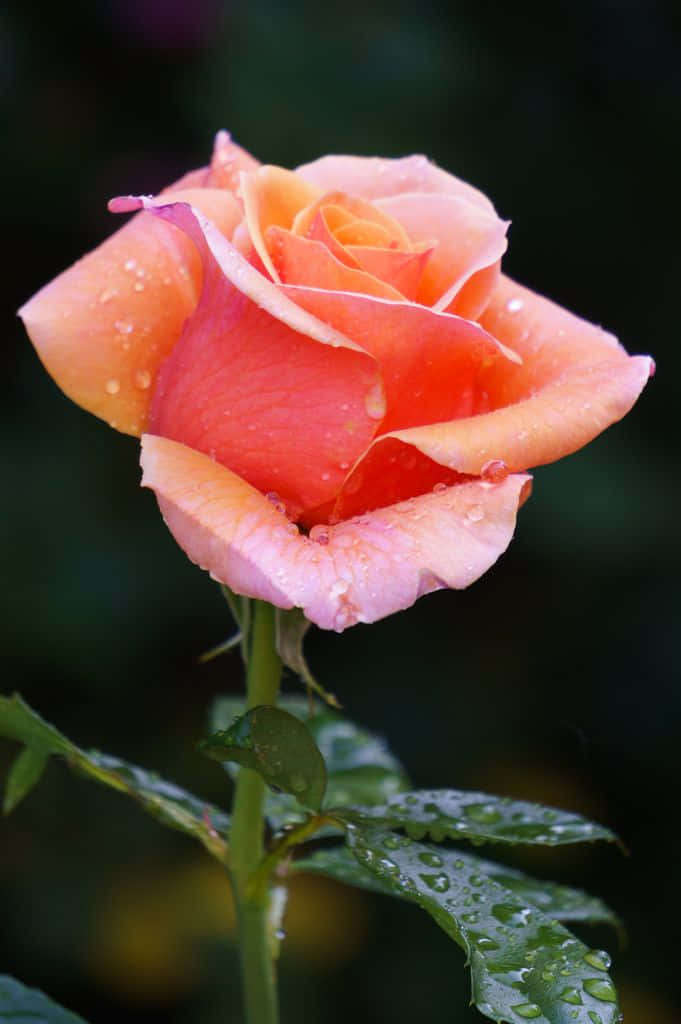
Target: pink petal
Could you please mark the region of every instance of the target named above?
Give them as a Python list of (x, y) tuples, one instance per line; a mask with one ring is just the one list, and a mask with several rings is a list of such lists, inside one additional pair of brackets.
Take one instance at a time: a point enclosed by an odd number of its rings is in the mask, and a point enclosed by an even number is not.
[(211, 455), (264, 492), (277, 492), (295, 515), (327, 500), (338, 490), (348, 468), (372, 440), (385, 407), (376, 361), (343, 336), (303, 310), (246, 261), (207, 219), (188, 204), (146, 200), (137, 201), (185, 231), (194, 241), (203, 259), (204, 281), (199, 306), (187, 321), (181, 338), (162, 367), (154, 397), (150, 429)]
[(357, 195), (370, 200), (406, 193), (433, 193), (457, 195), (484, 209), (493, 211), (493, 206), (483, 193), (433, 164), (425, 156), (417, 155), (395, 159), (338, 155), (331, 155), (298, 167), (296, 172), (301, 178), (324, 191), (338, 190)]
[(217, 187), (236, 192), (239, 186), (242, 172), (249, 173), (255, 171), (260, 166), (259, 161), (231, 140), (231, 136), (226, 131), (219, 131), (216, 135), (211, 163), (205, 183), (209, 187)]
[(405, 302), (397, 302), (346, 292), (334, 292), (285, 285), (282, 290), (302, 307), (352, 340), (376, 358), (382, 374), (387, 400), (387, 413), (381, 428), (383, 432), (469, 415), (480, 408), (480, 392), (486, 387), (486, 378), (492, 364), (498, 360), (505, 363), (517, 357), (476, 324), (458, 317), (434, 312), (426, 307)]
[(492, 365), (486, 378), (490, 411), (460, 420), (392, 432), (394, 436), (441, 464), (464, 474), (479, 474), (490, 460), (502, 460), (510, 470), (515, 472), (556, 460), (584, 446), (608, 426), (622, 418), (633, 405), (651, 374), (652, 360), (644, 356), (629, 357), (613, 336), (572, 314), (544, 298), (504, 277), (480, 321), (483, 327), (522, 356), (522, 364)]
[[(146, 425), (153, 383), (159, 366), (180, 336), (183, 323), (197, 302), (201, 279), (201, 264), (194, 246), (183, 233), (147, 214), (140, 214), (32, 297), (19, 312), (30, 337), (47, 370), (69, 398), (125, 433), (139, 434)], [(243, 215), (239, 203), (230, 193), (214, 189), (197, 189), (168, 194), (168, 198), (190, 201), (212, 218), (220, 230), (230, 234)]]
[(464, 588), (479, 578), (508, 546), (514, 531), (517, 510), (530, 478), (515, 475), (496, 485), (475, 481), (430, 494), (331, 527), (316, 527), (309, 537), (302, 535), (273, 504), (231, 471), (188, 447), (148, 434), (143, 439), (143, 484), (154, 489), (169, 530), (191, 559), (238, 593), (266, 600), (282, 608), (301, 607), (308, 618), (322, 628), (342, 630), (358, 622), (371, 622), (412, 605), (419, 596), (444, 587)]
[(282, 283), (300, 285), (318, 289), (358, 292), (385, 298), (402, 299), (399, 291), (361, 269), (354, 269), (337, 259), (322, 242), (300, 236), (271, 225), (266, 231), (266, 241), (270, 257)]
[(437, 243), (420, 282), (417, 300), (440, 311), (446, 310), (474, 320), (480, 314), (492, 292), (496, 276), (491, 281), (489, 273), (483, 280), (485, 288), (469, 288), (464, 295), (462, 290), (466, 284), (472, 285), (479, 272), (498, 264), (507, 247), (506, 234), (508, 223), (499, 219), (493, 211), (472, 203), (462, 195), (403, 194), (377, 201), (377, 206), (402, 223), (413, 243)]
[(416, 252), (404, 252), (396, 249), (349, 245), (347, 250), (360, 264), (365, 271), (390, 285), (409, 301), (415, 301), (425, 268), (433, 251), (432, 247)]

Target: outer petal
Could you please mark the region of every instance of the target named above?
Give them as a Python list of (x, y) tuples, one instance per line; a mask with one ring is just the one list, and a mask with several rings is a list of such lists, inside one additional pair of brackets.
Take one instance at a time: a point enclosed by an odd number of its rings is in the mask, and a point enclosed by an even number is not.
[[(192, 241), (173, 227), (145, 213), (133, 218), (101, 245), (55, 279), (25, 304), (19, 313), (45, 367), (66, 394), (77, 403), (125, 433), (140, 434), (146, 424), (153, 382), (159, 366), (180, 336), (183, 323), (196, 304), (201, 284), (201, 263)], [(196, 189), (168, 194), (169, 198), (190, 201), (212, 218), (220, 230), (230, 235), (243, 215), (239, 204), (231, 193), (214, 189)]]
[(337, 190), (355, 194), (370, 200), (411, 192), (459, 195), (484, 209), (493, 211), (493, 206), (484, 194), (467, 183), (444, 171), (429, 161), (425, 156), (417, 155), (395, 159), (339, 155), (324, 157), (296, 168), (296, 174), (308, 182), (324, 191)]
[(212, 223), (187, 204), (135, 199), (122, 201), (129, 205), (141, 202), (182, 229), (193, 239), (203, 259), (204, 278), (200, 304), (186, 323), (182, 336), (161, 370), (153, 402), (151, 430), (206, 452), (263, 491), (276, 491), (296, 516), (305, 508), (327, 501), (339, 488), (349, 466), (370, 443), (385, 408), (376, 362), (356, 345), (297, 306), (241, 256)]
[(495, 562), (512, 538), (518, 505), (530, 478), (515, 475), (496, 485), (475, 481), (430, 494), (330, 527), (318, 527), (306, 538), (268, 500), (233, 473), (192, 449), (149, 434), (143, 439), (143, 484), (155, 490), (168, 527), (191, 559), (236, 591), (287, 608), (298, 606), (320, 627), (339, 631), (358, 622), (371, 622), (411, 605), (419, 596), (443, 587), (462, 588), (472, 583)]
[(485, 386), (486, 375), (493, 362), (511, 363), (517, 357), (476, 324), (462, 318), (438, 313), (417, 304), (398, 302), (345, 292), (335, 292), (286, 285), (283, 290), (301, 306), (360, 345), (377, 359), (383, 378), (387, 401), (387, 413), (381, 427), (382, 432), (469, 415), (480, 408), (480, 394)]
[(211, 164), (204, 183), (206, 187), (217, 187), (236, 192), (239, 186), (242, 172), (250, 173), (256, 170), (260, 166), (259, 161), (241, 147), (233, 142), (228, 132), (219, 130), (215, 138)]
[(499, 219), (494, 212), (483, 208), (460, 195), (415, 194), (411, 193), (378, 200), (376, 205), (402, 223), (413, 243), (437, 244), (425, 269), (417, 295), (417, 300), (438, 310), (444, 310), (475, 319), (484, 308), (493, 290), (495, 281), (483, 278), (487, 288), (467, 289), (468, 295), (461, 294), (466, 283), (486, 268), (498, 264), (507, 247), (506, 234), (508, 223)]
[(396, 432), (392, 435), (443, 465), (466, 474), (479, 474), (489, 460), (502, 460), (512, 472), (554, 461), (581, 448), (606, 428), (623, 417), (633, 405), (653, 370), (650, 357), (629, 357), (611, 335), (504, 277), (480, 323), (522, 356), (522, 364), (491, 368), (486, 382), (490, 412), (464, 419)]

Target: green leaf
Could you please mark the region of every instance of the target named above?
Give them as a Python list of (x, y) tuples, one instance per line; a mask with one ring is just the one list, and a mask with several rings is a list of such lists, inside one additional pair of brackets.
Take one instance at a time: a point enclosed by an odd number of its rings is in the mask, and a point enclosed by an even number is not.
[(303, 651), (304, 638), (311, 624), (300, 608), (293, 608), (288, 610), (276, 608), (276, 645), (278, 653), (283, 663), (301, 678), (308, 689), (314, 692), (331, 707), (340, 708), (340, 704), (335, 696), (325, 690), (312, 674), (305, 659)]
[(6, 975), (0, 975), (0, 1024), (85, 1024), (82, 1018), (54, 1003), (39, 990), (28, 988), (18, 981)]
[(12, 811), (39, 781), (49, 758), (49, 751), (36, 747), (25, 747), (15, 760), (10, 770), (6, 785), (2, 812), (6, 815)]
[[(74, 771), (130, 796), (159, 821), (195, 838), (214, 856), (224, 862), (227, 852), (226, 838), (231, 820), (226, 813), (193, 796), (178, 786), (164, 780), (154, 773), (127, 763), (117, 758), (94, 751), (84, 752), (46, 722), (18, 696), (12, 698), (0, 697), (0, 735), (27, 744), (34, 759), (46, 758), (51, 754), (62, 756)], [(25, 750), (11, 770), (5, 800), (13, 800), (21, 783), (12, 779)], [(21, 767), (21, 774), (26, 770), (25, 765)], [(34, 762), (33, 772), (38, 770)]]
[[(457, 850), (455, 859), (465, 871), (475, 874), (482, 874), (502, 885), (520, 899), (539, 909), (548, 916), (564, 921), (610, 924), (618, 930), (622, 928), (618, 918), (601, 900), (581, 890), (533, 878), (519, 871)], [(292, 862), (292, 870), (296, 873), (320, 874), (357, 887), (392, 895), (401, 895), (358, 862), (345, 846), (335, 846), (328, 849), (320, 849), (308, 856)]]
[(345, 810), (342, 816), (348, 820), (370, 822), (384, 827), (403, 828), (414, 840), (429, 836), (437, 842), (447, 839), (468, 839), (476, 843), (491, 842), (555, 845), (602, 839), (612, 841), (616, 838), (610, 830), (572, 813), (532, 803), (480, 793), (447, 789), (443, 790), (423, 790), (400, 794), (379, 807), (358, 807)]
[(200, 744), (200, 749), (208, 756), (220, 761), (234, 761), (243, 766), (258, 772), (269, 785), (295, 796), (299, 803), (315, 810), (320, 810), (326, 787), (326, 770), (323, 758), (308, 729), (298, 718), (280, 708), (264, 705), (249, 710), (226, 730), (217, 732)]
[(414, 841), (381, 828), (350, 825), (347, 834), (348, 845), (357, 860), (396, 893), (420, 906), (466, 951), (472, 974), (472, 997), (480, 1012), (497, 1022), (533, 1020), (537, 1024), (616, 1024), (619, 1017), (615, 989), (607, 973), (611, 958), (604, 952), (591, 950), (556, 921), (492, 879), (476, 871), (471, 873), (467, 862), (459, 853)]
[[(317, 702), (295, 697), (283, 697), (279, 706), (306, 724), (326, 763), (327, 777), (327, 789), (324, 801), (325, 808), (359, 804), (365, 805), (384, 804), (390, 797), (410, 788), (410, 782), (402, 765), (389, 751), (381, 738), (357, 725), (342, 715), (329, 711)], [(299, 824), (306, 818), (298, 802), (285, 793), (268, 794), (265, 812), (271, 826), (276, 832), (286, 825)], [(211, 726), (214, 730), (227, 729), (243, 711), (243, 699), (221, 697), (215, 701), (211, 714)], [(326, 827), (323, 834), (338, 834), (338, 830)]]

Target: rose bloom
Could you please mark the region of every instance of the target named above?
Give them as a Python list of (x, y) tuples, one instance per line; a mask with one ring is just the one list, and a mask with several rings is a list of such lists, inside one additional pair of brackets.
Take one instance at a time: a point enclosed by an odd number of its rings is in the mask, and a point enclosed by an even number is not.
[(327, 156), (292, 171), (261, 165), (220, 132), (210, 166), (191, 173), (155, 199), (129, 197), (111, 202), (114, 212), (141, 210), (102, 245), (41, 290), (19, 311), (41, 359), (66, 395), (119, 430), (142, 437), (143, 484), (154, 490), (169, 529), (190, 558), (237, 592), (287, 608), (298, 606), (318, 626), (340, 630), (408, 607), (421, 595), (443, 587), (464, 588), (486, 571), (511, 542), (518, 507), (529, 492), (528, 468), (554, 461), (582, 446), (630, 410), (652, 370), (649, 357), (629, 357), (614, 337), (508, 279), (499, 271), (508, 229), (485, 195), (419, 156), (397, 159)]

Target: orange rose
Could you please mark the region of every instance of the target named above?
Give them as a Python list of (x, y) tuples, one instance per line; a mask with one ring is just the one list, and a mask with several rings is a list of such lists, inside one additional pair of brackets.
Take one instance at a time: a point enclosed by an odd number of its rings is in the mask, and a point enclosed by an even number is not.
[(111, 203), (115, 211), (146, 208), (107, 241), (37, 294), (20, 312), (46, 368), (70, 397), (120, 430), (142, 436), (143, 483), (154, 489), (169, 528), (190, 557), (234, 590), (288, 608), (298, 605), (317, 625), (337, 629), (386, 616), (438, 587), (466, 587), (491, 566), (511, 540), (518, 506), (530, 486), (526, 470), (577, 450), (630, 409), (652, 371), (649, 357), (628, 357), (615, 338), (500, 275), (506, 227), (484, 195), (418, 156), (395, 160), (329, 156), (292, 171), (258, 164), (220, 132), (210, 168), (192, 173), (157, 199), (122, 198)]

